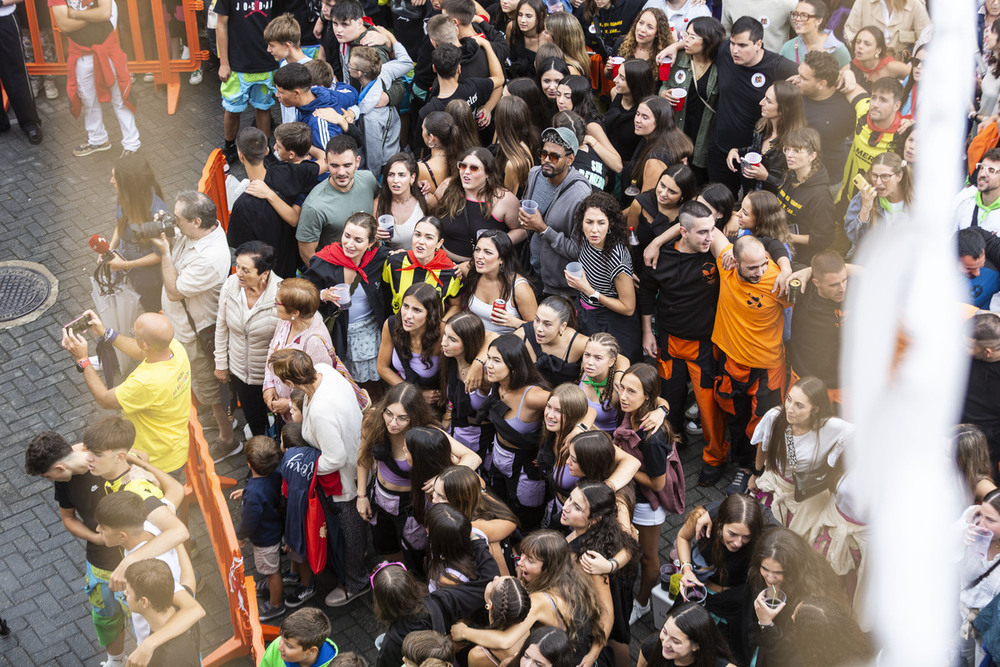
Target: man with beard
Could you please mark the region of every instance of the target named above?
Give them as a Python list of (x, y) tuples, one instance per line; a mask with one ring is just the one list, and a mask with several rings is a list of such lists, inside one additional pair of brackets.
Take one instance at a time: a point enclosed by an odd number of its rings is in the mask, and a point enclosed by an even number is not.
[(761, 241), (748, 234), (737, 239), (732, 248), (736, 266), (732, 270), (724, 268), (724, 251), (717, 262), (720, 278), (719, 298), (712, 339), (717, 349), (718, 364), (715, 388), (716, 400), (729, 417), (728, 421), (730, 440), (734, 447), (732, 460), (740, 467), (727, 493), (743, 493), (754, 468), (754, 450), (750, 440), (762, 416), (781, 401), (785, 378), (785, 363), (782, 339), (785, 309), (789, 304), (772, 292), (780, 270), (768, 257)]
[(579, 293), (567, 285), (564, 272), (567, 263), (579, 261), (580, 249), (578, 243), (572, 239), (572, 222), (577, 207), (593, 190), (585, 176), (572, 167), (580, 143), (571, 129), (550, 127), (543, 131), (541, 137), (540, 166), (531, 168), (522, 201), (529, 200), (537, 203), (537, 211), (529, 215), (522, 206), (519, 212), (519, 222), (522, 228), (530, 232), (531, 266), (540, 278), (544, 295), (561, 295), (573, 300)]
[(813, 376), (822, 380), (827, 387), (832, 403), (841, 404), (839, 370), (842, 330), (847, 313), (845, 305), (846, 290), (848, 282), (848, 267), (840, 256), (835, 251), (825, 250), (814, 256), (811, 263), (811, 280), (807, 277), (809, 285), (795, 305), (791, 326), (791, 334), (788, 344), (788, 356), (792, 383), (803, 377)]
[(993, 148), (986, 152), (979, 163), (976, 182), (962, 190), (955, 199), (954, 206), (955, 214), (953, 219), (956, 229), (962, 229), (972, 226), (980, 227), (994, 235), (1000, 233), (1000, 148)]

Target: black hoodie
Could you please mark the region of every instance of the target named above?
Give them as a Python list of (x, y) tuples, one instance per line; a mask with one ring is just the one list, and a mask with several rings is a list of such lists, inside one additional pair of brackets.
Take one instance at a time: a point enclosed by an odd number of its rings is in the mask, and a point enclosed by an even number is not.
[(809, 235), (809, 244), (795, 246), (794, 259), (796, 263), (808, 265), (816, 253), (830, 246), (834, 238), (834, 207), (830, 189), (829, 178), (825, 167), (820, 164), (819, 168), (803, 182), (796, 185), (792, 184), (793, 173), (789, 171), (778, 190), (777, 195), (786, 213), (789, 226), (798, 225), (798, 234)]

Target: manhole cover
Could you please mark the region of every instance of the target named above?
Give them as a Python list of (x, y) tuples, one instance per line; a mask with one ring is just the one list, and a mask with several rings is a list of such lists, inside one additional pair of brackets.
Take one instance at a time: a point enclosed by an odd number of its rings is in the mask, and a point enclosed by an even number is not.
[(58, 291), (58, 283), (53, 275), (43, 266), (37, 263), (17, 261), (0, 262), (0, 327), (4, 328), (30, 322), (36, 318), (55, 301)]
[(40, 307), (46, 300), (50, 292), (50, 284), (45, 275), (35, 269), (23, 267), (4, 266), (0, 268), (0, 321), (5, 322), (22, 317)]

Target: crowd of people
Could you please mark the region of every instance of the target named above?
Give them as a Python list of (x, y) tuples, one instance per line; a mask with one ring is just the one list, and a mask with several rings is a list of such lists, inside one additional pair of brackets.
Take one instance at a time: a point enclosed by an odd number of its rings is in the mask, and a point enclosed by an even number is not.
[[(27, 446), (26, 470), (54, 481), (64, 525), (87, 543), (87, 580), (97, 636), (111, 667), (123, 666), (127, 600), (138, 645), (133, 664), (199, 664), (194, 627), (203, 611), (195, 599), (182, 488), (192, 393), (209, 414), (212, 457), (246, 456), (237, 536), (252, 549), (261, 621), (281, 621), (281, 633), (260, 664), (364, 665), (360, 647), (339, 646), (317, 601), (337, 610), (369, 595), (385, 633), (378, 641), (378, 667), (447, 665), (628, 666), (632, 626), (666, 596), (663, 629), (642, 642), (639, 665), (848, 665), (875, 658), (865, 604), (870, 514), (852, 467), (854, 426), (843, 419), (840, 353), (848, 296), (877, 240), (913, 215), (921, 63), (933, 28), (923, 0), (716, 0), (503, 0), (486, 8), (474, 0), (255, 2), (253, 11), (219, 0), (208, 11), (222, 94), (225, 156), (246, 173), (223, 229), (214, 201), (199, 192), (181, 192), (170, 206), (138, 144), (122, 71), (107, 85), (123, 128), (125, 151), (111, 174), (119, 206), (107, 266), (137, 291), (144, 311), (127, 336), (90, 310), (62, 338), (99, 407), (122, 413), (93, 422), (78, 445), (46, 431)], [(1000, 286), (1000, 150), (997, 146), (1000, 0), (981, 6), (970, 129), (980, 151), (954, 204), (958, 268), (968, 278), (973, 361), (964, 411), (953, 445), (969, 508), (955, 664), (980, 664), (998, 633), (977, 618), (1000, 594), (1000, 406), (991, 394), (1000, 360), (1000, 316), (991, 309)], [(86, 58), (114, 57), (112, 0), (95, 0), (86, 8), (55, 6), (54, 19)], [(722, 501), (690, 508), (678, 448), (702, 445), (698, 485), (724, 488)], [(98, 105), (77, 65), (76, 80), (91, 137), (76, 155), (107, 149)], [(669, 514), (685, 516), (667, 563), (661, 564), (660, 538)], [(100, 375), (115, 350), (139, 362), (130, 373)], [(160, 220), (167, 233), (151, 234), (143, 221)], [(254, 123), (240, 129), (241, 114), (253, 106)]]

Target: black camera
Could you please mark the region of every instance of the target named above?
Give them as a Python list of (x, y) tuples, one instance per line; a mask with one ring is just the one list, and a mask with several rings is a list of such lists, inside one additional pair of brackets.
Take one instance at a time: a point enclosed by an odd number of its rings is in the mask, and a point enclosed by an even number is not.
[(134, 226), (135, 232), (140, 239), (147, 240), (157, 238), (162, 232), (169, 239), (173, 239), (177, 233), (174, 216), (170, 214), (164, 214), (161, 219), (148, 222), (141, 223)]

